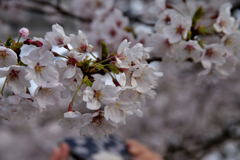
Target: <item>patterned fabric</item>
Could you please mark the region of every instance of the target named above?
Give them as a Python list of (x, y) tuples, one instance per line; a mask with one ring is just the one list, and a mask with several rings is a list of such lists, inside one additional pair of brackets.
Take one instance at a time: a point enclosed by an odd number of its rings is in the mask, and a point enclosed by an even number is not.
[(114, 154), (120, 156), (122, 160), (130, 160), (131, 157), (127, 150), (126, 144), (116, 136), (111, 135), (100, 139), (96, 139), (89, 137), (82, 137), (68, 138), (63, 141), (70, 145), (71, 151), (71, 156), (77, 160), (96, 160), (92, 157), (95, 157), (93, 156), (102, 152), (105, 152), (110, 154)]

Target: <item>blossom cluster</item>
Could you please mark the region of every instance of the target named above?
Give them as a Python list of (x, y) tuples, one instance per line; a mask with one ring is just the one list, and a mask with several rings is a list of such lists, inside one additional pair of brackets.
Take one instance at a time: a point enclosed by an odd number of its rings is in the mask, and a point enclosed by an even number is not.
[[(55, 23), (66, 24), (65, 32), (69, 32), (81, 28), (88, 38), (88, 42), (94, 46), (94, 50), (86, 53), (91, 62), (95, 61), (93, 56), (101, 59), (103, 40), (107, 45), (108, 53), (116, 53), (121, 42), (125, 39), (132, 42), (132, 46), (136, 43), (141, 43), (145, 46), (153, 48), (147, 62), (158, 61), (162, 62), (150, 64), (160, 66), (164, 76), (158, 87), (159, 92), (155, 99), (147, 102), (142, 109), (144, 114), (142, 118), (134, 116), (127, 120), (127, 125), (123, 126), (117, 133), (123, 137), (134, 137), (150, 147), (154, 148), (165, 157), (169, 159), (199, 159), (200, 154), (203, 160), (217, 159), (222, 160), (239, 158), (239, 142), (231, 140), (239, 137), (239, 123), (233, 126), (231, 122), (239, 121), (239, 70), (237, 65), (236, 71), (232, 74), (239, 57), (238, 44), (239, 31), (238, 27), (239, 9), (239, 2), (235, 0), (125, 0), (118, 1), (110, 0), (82, 0), (60, 1), (51, 1), (9, 0), (0, 2), (0, 14), (5, 15), (0, 17), (0, 35), (1, 39), (16, 32), (16, 27), (25, 26), (31, 27), (31, 35), (43, 35), (50, 24)], [(60, 85), (49, 86), (43, 90), (32, 80), (24, 93), (15, 94), (10, 87), (10, 83), (6, 83), (3, 92), (4, 96), (0, 95), (0, 159), (34, 159), (38, 160), (47, 159), (50, 152), (58, 140), (66, 136), (76, 136), (76, 129), (84, 133), (95, 135), (108, 132), (115, 128), (116, 124), (102, 117), (104, 123), (100, 123), (100, 118), (94, 110), (88, 110), (86, 102), (82, 100), (84, 91), (87, 86), (86, 81), (77, 94), (73, 104), (68, 107), (76, 90), (81, 81), (81, 76), (77, 82), (72, 78), (61, 78), (65, 71), (66, 60), (68, 49), (63, 45), (59, 46), (54, 44), (49, 51), (53, 54), (53, 68), (57, 68)], [(18, 32), (23, 38), (24, 45), (20, 47), (20, 43), (16, 44), (10, 39), (4, 43), (0, 41), (1, 46), (13, 50), (19, 60), (19, 55), (27, 55), (32, 49), (36, 49), (45, 44), (45, 40), (29, 38), (28, 31), (23, 28)], [(221, 53), (219, 47), (226, 51), (228, 56), (217, 57), (216, 62), (211, 60), (211, 65), (202, 58), (206, 49), (211, 46)], [(179, 18), (187, 22), (187, 37), (180, 38), (175, 36), (173, 27), (177, 25)], [(177, 19), (165, 26), (161, 19), (167, 13)], [(229, 29), (219, 29), (220, 17), (224, 18)], [(103, 77), (107, 84), (115, 85), (111, 77), (108, 73)], [(66, 43), (70, 50), (74, 48), (69, 40), (72, 36), (66, 36)], [(187, 50), (192, 50), (191, 45), (187, 47), (183, 44), (192, 44), (197, 50), (188, 54)], [(56, 120), (60, 120), (61, 125), (72, 128), (66, 132), (66, 128), (59, 126)], [(212, 141), (221, 137), (222, 143), (217, 145)], [(22, 61), (18, 61), (17, 66), (28, 68)], [(120, 68), (121, 73), (115, 75), (120, 84), (122, 72)], [(6, 78), (0, 78), (0, 91), (4, 82)], [(84, 68), (77, 66), (77, 74)], [(226, 2), (232, 2), (233, 8), (228, 4), (221, 5)], [(199, 71), (205, 76), (196, 76)], [(68, 113), (64, 114), (68, 109), (74, 111)], [(66, 118), (71, 116), (76, 114), (76, 118)], [(225, 132), (229, 132), (228, 136), (222, 136)], [(192, 148), (199, 148), (199, 150), (192, 150)], [(229, 125), (231, 130), (226, 130)], [(48, 36), (49, 42), (52, 36)], [(100, 75), (106, 74), (101, 71)], [(231, 12), (226, 8), (231, 8)], [(34, 23), (40, 21), (44, 23)], [(17, 49), (21, 48), (21, 53)], [(212, 78), (216, 80), (212, 83)]]
[(24, 28), (20, 29), (18, 41), (10, 38), (6, 42), (1, 44), (0, 49), (0, 76), (3, 81), (1, 89), (1, 97), (0, 101), (1, 107), (0, 115), (9, 120), (20, 114), (29, 115), (33, 110), (48, 114), (53, 111), (52, 107), (64, 112), (62, 112), (61, 124), (69, 128), (80, 128), (81, 133), (86, 134), (94, 134), (98, 135), (98, 133), (107, 134), (119, 125), (126, 123), (127, 116), (132, 115), (142, 115), (141, 108), (147, 96), (152, 98), (155, 94), (154, 89), (158, 83), (158, 79), (162, 74), (149, 65), (147, 62), (151, 48), (146, 48), (140, 43), (133, 45), (127, 40), (123, 40), (116, 51), (110, 52), (105, 42), (101, 41), (101, 52), (96, 52), (91, 44), (89, 44), (86, 36), (80, 29), (77, 34), (66, 35), (64, 29), (60, 25), (56, 24), (52, 26), (52, 31), (46, 33), (45, 38), (30, 38), (28, 29)]
[(232, 5), (229, 3), (225, 3), (221, 5), (219, 10), (212, 9), (211, 6), (207, 6), (203, 1), (187, 1), (183, 3), (170, 4), (164, 0), (156, 0), (153, 6), (147, 9), (145, 7), (142, 12), (151, 15), (151, 11), (154, 12), (153, 17), (147, 19), (152, 19), (152, 23), (155, 27), (149, 27), (147, 22), (139, 23), (124, 15), (124, 12), (116, 8), (105, 7), (98, 10), (95, 15), (93, 21), (90, 26), (90, 31), (88, 32), (91, 42), (97, 46), (99, 46), (99, 41), (104, 40), (113, 50), (117, 48), (120, 41), (125, 38), (136, 43), (140, 43), (153, 48), (150, 54), (154, 57), (160, 58), (165, 62), (174, 62), (178, 63), (190, 62), (194, 64), (200, 64), (202, 69), (199, 75), (216, 75), (227, 76), (234, 72), (237, 64), (239, 63), (239, 49), (238, 45), (239, 31), (239, 20), (232, 15), (231, 11)]
[[(71, 17), (71, 15), (81, 22), (81, 26), (89, 38), (89, 42), (94, 45), (96, 50), (102, 47), (100, 41), (106, 41), (110, 51), (117, 50), (119, 44), (124, 38), (130, 41), (134, 44), (139, 42), (143, 44), (154, 48), (150, 55), (167, 62), (192, 62), (192, 64), (200, 64), (202, 70), (201, 75), (219, 75), (224, 76), (229, 75), (234, 72), (235, 68), (239, 61), (237, 42), (239, 35), (239, 20), (232, 15), (230, 2), (235, 2), (223, 0), (213, 0), (209, 1), (205, 0), (197, 1), (198, 0), (180, 2), (176, 0), (167, 1), (165, 0), (139, 1), (135, 0), (131, 1), (95, 0), (72, 0), (69, 6), (69, 13), (64, 10), (64, 13)], [(30, 7), (32, 4), (22, 1), (13, 1), (16, 3), (4, 2), (7, 8), (11, 8), (15, 5), (21, 5)], [(58, 12), (57, 8), (61, 6), (54, 7), (54, 4), (49, 6), (46, 4), (42, 8), (44, 13), (48, 13), (51, 10), (56, 10), (49, 13)], [(58, 21), (61, 18), (57, 16)], [(50, 16), (46, 19), (51, 19)]]
[(149, 38), (152, 43), (155, 39), (163, 43), (155, 48), (157, 51), (161, 47), (161, 53), (163, 59), (171, 59), (178, 62), (189, 61), (196, 63), (200, 63), (204, 70), (201, 74), (219, 73), (226, 76), (230, 74), (234, 71), (236, 66), (239, 61), (239, 49), (238, 45), (239, 31), (239, 21), (231, 15), (231, 9), (232, 5), (229, 3), (224, 3), (220, 8), (218, 12), (213, 15), (210, 14), (211, 12), (207, 14), (207, 10), (200, 5), (195, 11), (194, 14), (185, 14), (173, 8), (167, 8), (162, 11), (155, 26), (156, 33), (151, 35)]

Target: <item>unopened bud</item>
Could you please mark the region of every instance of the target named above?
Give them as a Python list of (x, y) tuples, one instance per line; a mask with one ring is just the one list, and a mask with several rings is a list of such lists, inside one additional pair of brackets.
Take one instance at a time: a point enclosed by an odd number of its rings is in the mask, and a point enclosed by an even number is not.
[(37, 47), (42, 47), (43, 45), (43, 43), (42, 42), (37, 40), (38, 41), (30, 40), (32, 39), (28, 39), (26, 40), (22, 43), (29, 45), (35, 45)]
[(29, 35), (29, 30), (26, 28), (24, 27), (20, 29), (19, 32), (20, 36), (24, 38), (27, 38)]

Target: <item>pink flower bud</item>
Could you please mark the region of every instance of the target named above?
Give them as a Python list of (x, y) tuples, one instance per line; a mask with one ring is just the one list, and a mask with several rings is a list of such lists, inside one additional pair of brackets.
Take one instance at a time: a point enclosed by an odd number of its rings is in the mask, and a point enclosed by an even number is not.
[(23, 43), (29, 45), (35, 45), (37, 47), (42, 47), (43, 45), (43, 43), (42, 42), (37, 40), (38, 41), (35, 41), (30, 39), (26, 39)]
[(27, 38), (29, 35), (29, 30), (26, 28), (24, 27), (20, 29), (19, 32), (20, 36), (24, 38)]

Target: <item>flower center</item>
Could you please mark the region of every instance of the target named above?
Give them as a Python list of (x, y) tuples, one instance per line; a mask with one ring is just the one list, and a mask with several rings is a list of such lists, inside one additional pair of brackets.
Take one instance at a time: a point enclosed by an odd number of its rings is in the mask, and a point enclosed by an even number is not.
[(226, 23), (224, 20), (221, 20), (219, 23), (220, 26), (223, 27), (227, 24)]
[(113, 37), (114, 37), (118, 34), (117, 33), (115, 29), (111, 29), (109, 32), (109, 34)]
[(76, 66), (74, 65), (78, 64), (78, 62), (75, 58), (71, 57), (68, 57), (67, 65), (69, 65)]
[(35, 71), (38, 73), (42, 71), (44, 67), (45, 66), (40, 66), (40, 64), (38, 62), (35, 67)]
[(63, 45), (64, 43), (64, 41), (62, 37), (58, 37), (55, 39), (57, 43), (57, 45)]
[(184, 49), (190, 54), (191, 52), (195, 50), (195, 48), (191, 45), (186, 45)]
[(116, 25), (120, 28), (122, 26), (122, 22), (123, 21), (119, 20), (117, 22), (116, 20)]
[(208, 48), (210, 49), (207, 49), (205, 55), (208, 57), (212, 57), (214, 53), (214, 50), (212, 48)]
[(100, 99), (100, 98), (102, 95), (103, 94), (99, 91), (94, 90), (94, 97), (98, 99)]
[(85, 44), (81, 45), (80, 46), (78, 49), (79, 52), (83, 53), (87, 51), (88, 46)]
[(162, 20), (164, 21), (166, 25), (170, 25), (171, 21), (171, 17), (168, 15)]
[(19, 76), (17, 75), (21, 72), (18, 70), (11, 70), (11, 72), (10, 72), (8, 77), (9, 77), (10, 80), (13, 80), (18, 79)]
[(103, 122), (104, 118), (104, 117), (100, 112), (99, 115), (96, 116), (92, 118), (91, 124), (92, 123), (93, 123), (97, 125), (97, 126), (101, 126)]
[(184, 33), (185, 29), (182, 25), (179, 25), (176, 29), (176, 33), (182, 35)]
[(9, 54), (5, 51), (0, 51), (0, 57), (5, 58), (7, 58), (5, 57)]

